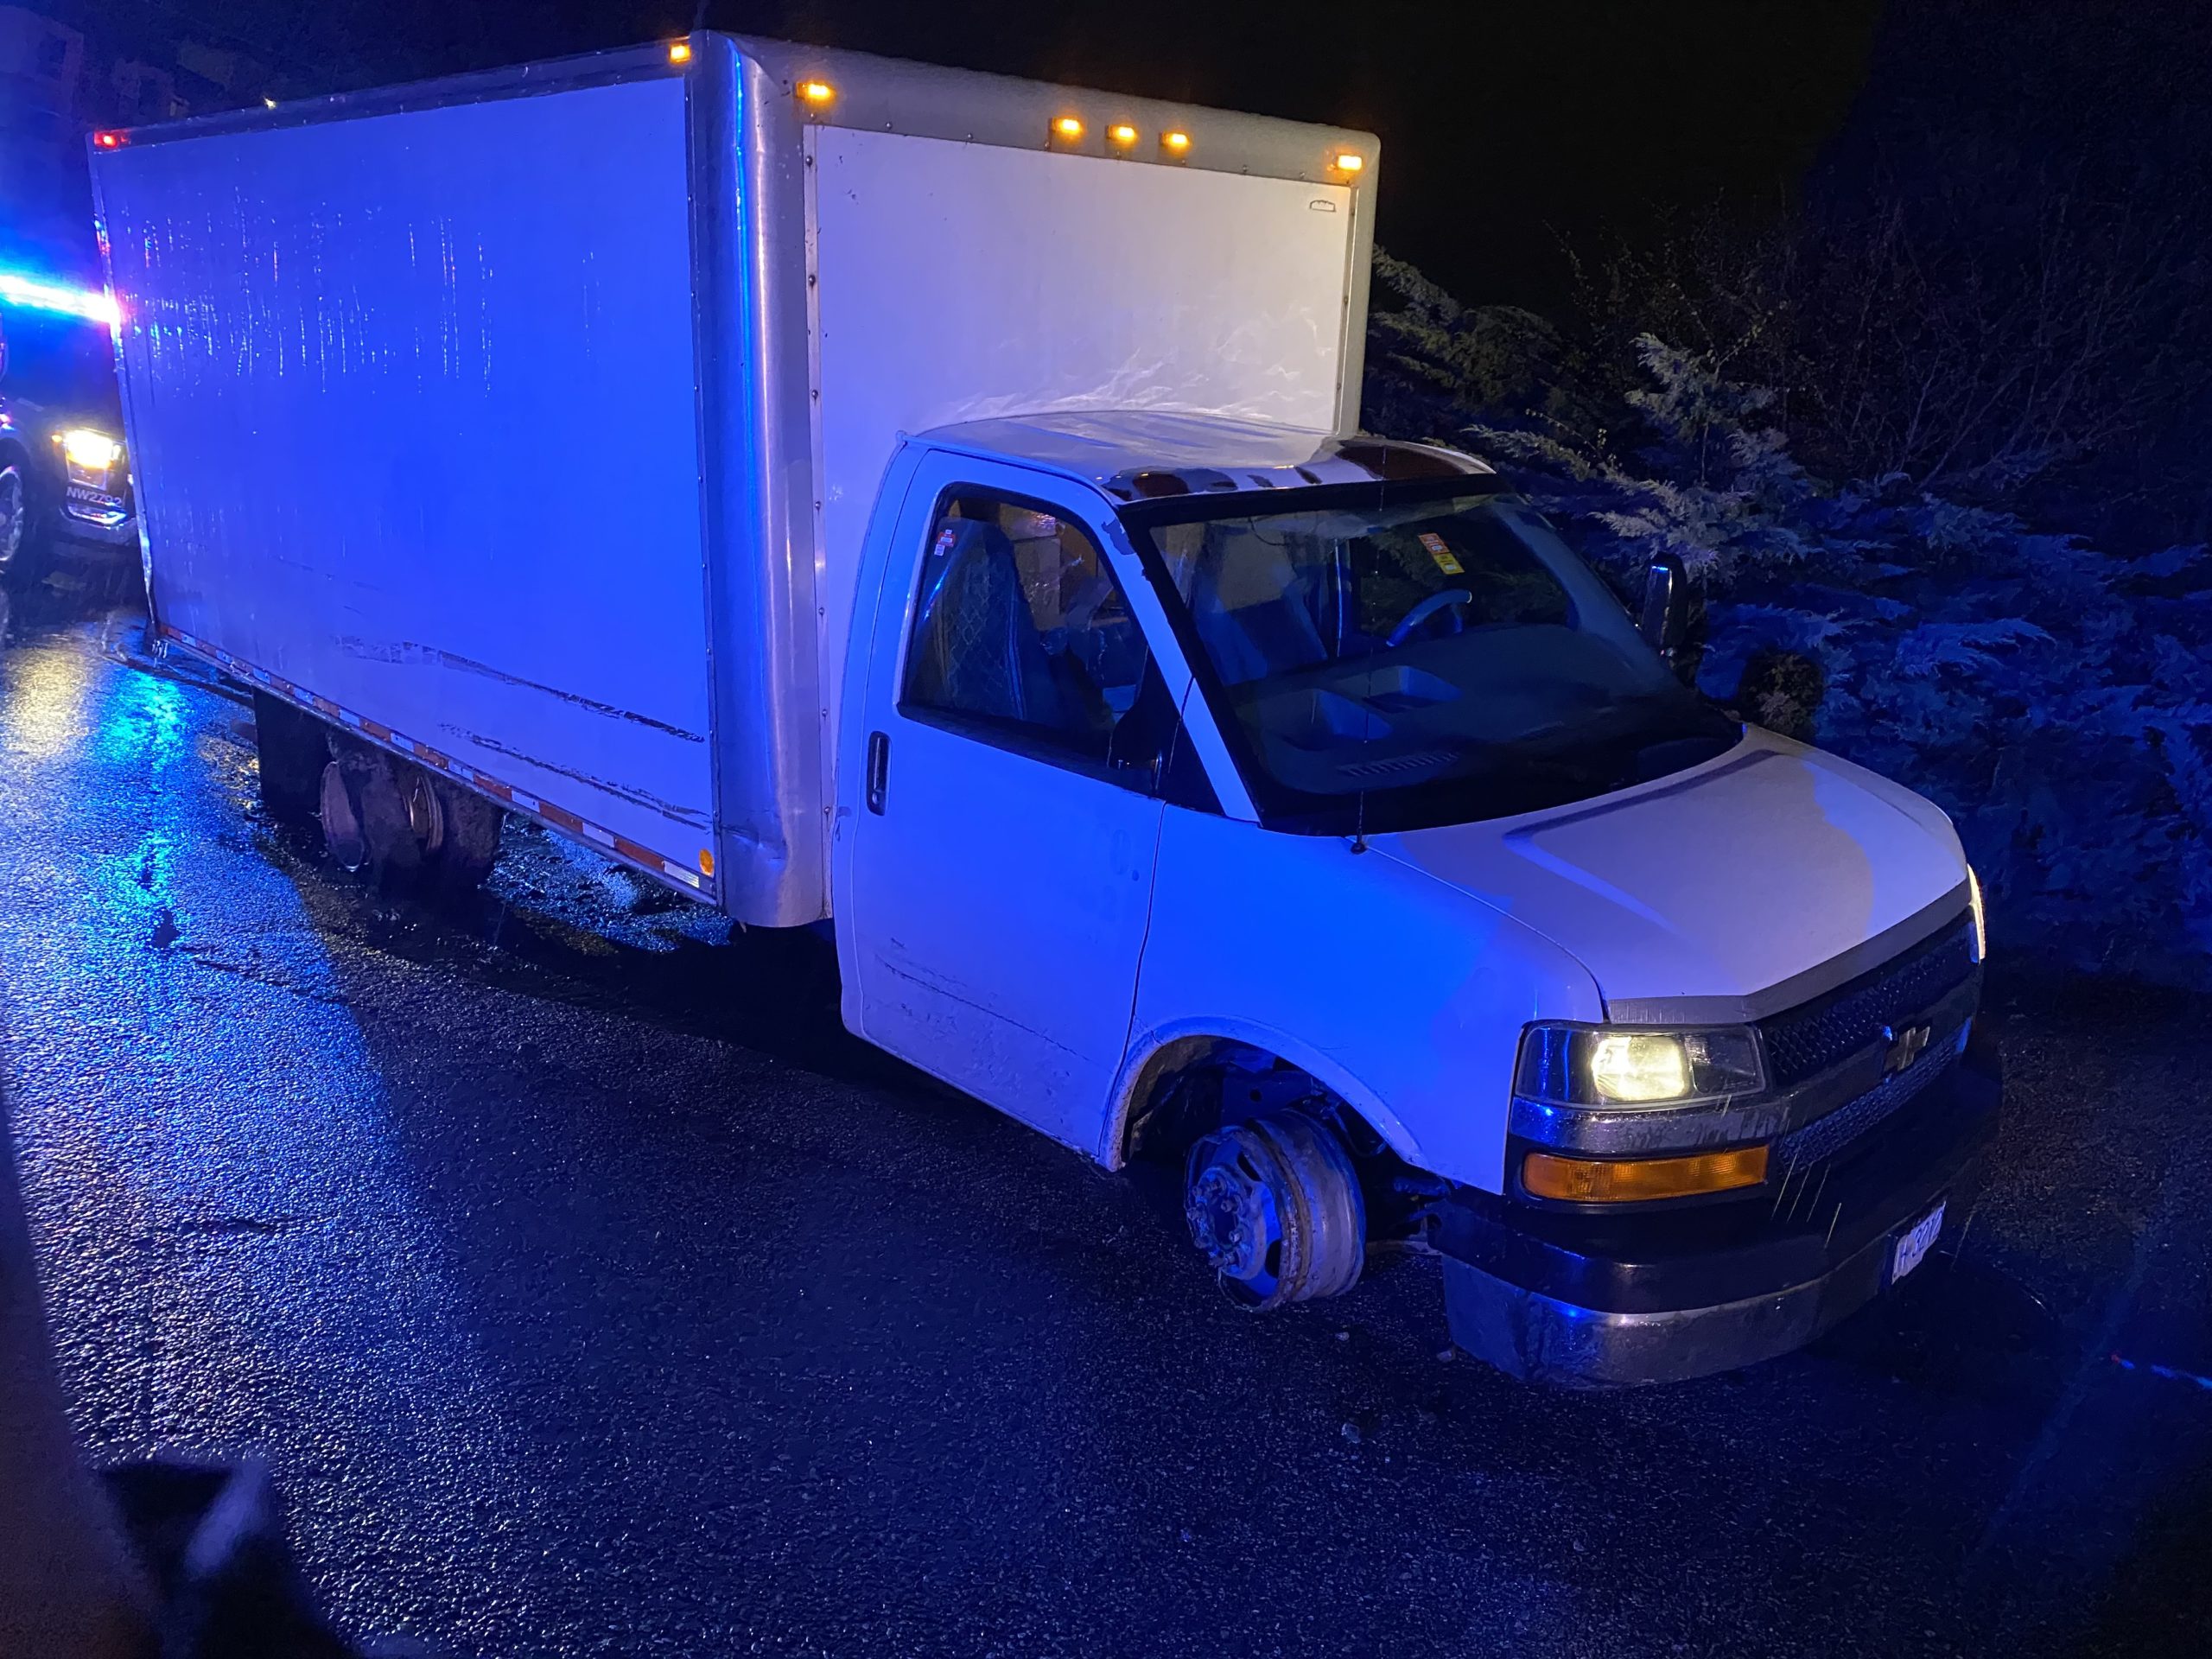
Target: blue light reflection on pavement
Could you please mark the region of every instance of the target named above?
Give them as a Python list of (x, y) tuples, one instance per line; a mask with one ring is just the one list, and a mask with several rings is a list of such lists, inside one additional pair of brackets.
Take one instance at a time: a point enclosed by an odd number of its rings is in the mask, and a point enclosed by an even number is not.
[[(238, 834), (240, 802), (181, 761), (196, 747), (238, 783), (241, 752), (222, 718), (233, 706), (200, 696), (196, 723), (177, 684), (100, 664), (89, 639), (66, 636), (0, 660), (13, 695), (0, 700), (0, 815), (12, 842), (0, 871), (0, 1052), (64, 1378), (83, 1402), (95, 1456), (266, 1450), (296, 1503), (296, 1526), (311, 1572), (327, 1540), (345, 1537), (349, 1573), (327, 1584), (340, 1612), (410, 1599), (466, 1608), (471, 1584), (515, 1570), (485, 1513), (516, 1501), (513, 1471), (524, 1466), (471, 1341), (472, 1322), (390, 1118), (386, 1088), (292, 884)], [(357, 1545), (365, 1522), (385, 1536), (442, 1541), (433, 1555), (363, 1563)], [(54, 1205), (50, 1194), (103, 1192), (97, 1216)], [(62, 795), (99, 804), (63, 816), (49, 808)], [(162, 1446), (138, 1439), (146, 1423), (163, 1425)], [(392, 1574), (411, 1581), (411, 1598), (395, 1596)]]

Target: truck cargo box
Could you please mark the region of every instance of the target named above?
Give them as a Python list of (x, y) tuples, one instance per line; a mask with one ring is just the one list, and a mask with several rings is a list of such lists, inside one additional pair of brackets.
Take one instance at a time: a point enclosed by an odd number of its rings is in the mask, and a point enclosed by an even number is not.
[(1376, 143), (1355, 133), (768, 42), (700, 34), (684, 42), (99, 137), (92, 153), (111, 275), (153, 622), (159, 636), (755, 924), (791, 925), (826, 916), (836, 700), (857, 556), (886, 465), (902, 433), (982, 416), (1088, 408), (1221, 414), (1325, 430), (1356, 425)]

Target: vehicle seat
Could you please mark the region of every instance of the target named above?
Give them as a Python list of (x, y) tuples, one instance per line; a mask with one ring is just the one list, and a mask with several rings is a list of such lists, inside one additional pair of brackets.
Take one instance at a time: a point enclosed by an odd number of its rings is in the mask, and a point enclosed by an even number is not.
[(1030, 610), (1010, 541), (995, 525), (979, 521), (953, 521), (944, 525), (925, 565), (923, 602), (908, 691), (915, 700), (932, 708), (1056, 728), (1066, 727), (1068, 712)]
[(1192, 570), (1191, 607), (1194, 626), (1224, 683), (1243, 683), (1325, 663), (1330, 656), (1303, 591), (1306, 585), (1285, 550), (1255, 535), (1229, 536), (1211, 529)]

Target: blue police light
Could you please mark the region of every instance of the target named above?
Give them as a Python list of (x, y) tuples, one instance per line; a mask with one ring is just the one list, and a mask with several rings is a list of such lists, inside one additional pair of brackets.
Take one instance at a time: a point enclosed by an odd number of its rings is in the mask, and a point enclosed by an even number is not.
[(81, 318), (86, 321), (114, 326), (119, 321), (120, 311), (112, 296), (102, 290), (77, 288), (17, 271), (0, 270), (0, 303)]

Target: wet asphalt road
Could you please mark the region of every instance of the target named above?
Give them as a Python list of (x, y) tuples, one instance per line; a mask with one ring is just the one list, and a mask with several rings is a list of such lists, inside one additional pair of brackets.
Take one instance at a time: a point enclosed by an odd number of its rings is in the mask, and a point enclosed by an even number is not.
[(1679, 1389), (1592, 1397), (1535, 1391), (1446, 1354), (1434, 1263), (1402, 1260), (1339, 1302), (1255, 1319), (1227, 1306), (1157, 1211), (1128, 1185), (823, 1028), (798, 990), (810, 963), (637, 896), (623, 879), (513, 830), (484, 909), (454, 922), (383, 908), (254, 817), (249, 710), (198, 680), (136, 671), (131, 619), (21, 614), (0, 674), (0, 1053), (62, 1367), (95, 1456), (260, 1452), (274, 1463), (314, 1582), (350, 1630), (423, 1635), (453, 1654), (2198, 1653), (2212, 1643), (2212, 1389), (2112, 1360), (2211, 1373), (2212, 1140), (2205, 1001), (1999, 973), (1990, 1016), (2003, 1020), (2014, 1100), (1994, 1181), (1961, 1251), (1804, 1356)]

